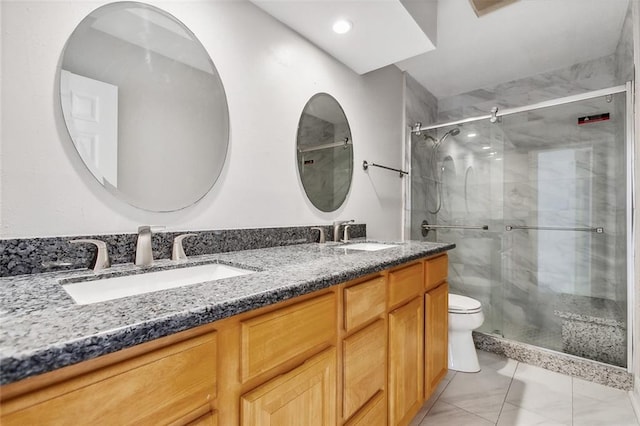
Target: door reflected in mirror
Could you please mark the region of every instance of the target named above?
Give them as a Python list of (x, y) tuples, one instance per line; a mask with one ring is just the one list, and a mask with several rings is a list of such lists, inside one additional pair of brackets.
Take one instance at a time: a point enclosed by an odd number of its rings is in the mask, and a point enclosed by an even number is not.
[(227, 152), (229, 136), (229, 123), (226, 96), (218, 73), (206, 50), (190, 30), (173, 16), (153, 6), (135, 2), (119, 2), (100, 7), (87, 16), (72, 33), (64, 50), (60, 72), (60, 89), (62, 109), (67, 128), (77, 152), (93, 176), (105, 187), (121, 199), (139, 208), (157, 212), (178, 210), (194, 204), (209, 191), (221, 173)]
[(348, 194), (351, 184), (353, 168), (353, 147), (351, 133), (347, 119), (339, 103), (331, 96), (325, 93), (318, 93), (311, 98), (304, 108), (299, 122), (297, 138), (297, 159), (299, 175), (306, 194), (313, 205), (321, 211), (328, 212), (337, 210), (344, 202)]

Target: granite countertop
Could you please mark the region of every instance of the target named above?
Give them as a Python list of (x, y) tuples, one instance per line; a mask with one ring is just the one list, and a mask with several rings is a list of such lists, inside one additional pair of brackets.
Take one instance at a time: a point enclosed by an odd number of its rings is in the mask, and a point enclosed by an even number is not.
[(58, 281), (75, 281), (87, 276), (106, 277), (140, 272), (140, 268), (130, 264), (118, 265), (98, 273), (88, 270), (81, 270), (25, 275), (0, 279), (0, 384), (6, 384), (130, 347), (148, 341), (308, 293), (427, 256), (438, 254), (454, 248), (455, 244), (408, 241), (380, 251), (367, 251), (339, 248), (340, 243), (307, 244), (223, 253), (193, 257), (185, 261), (157, 261), (152, 270), (167, 269), (205, 263), (223, 263), (257, 271), (251, 274), (86, 305), (76, 305)]

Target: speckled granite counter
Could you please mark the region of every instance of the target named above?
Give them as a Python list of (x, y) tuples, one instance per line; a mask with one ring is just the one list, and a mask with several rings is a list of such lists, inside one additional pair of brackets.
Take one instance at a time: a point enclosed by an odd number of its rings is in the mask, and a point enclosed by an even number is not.
[[(6, 384), (90, 359), (158, 338), (321, 289), (430, 255), (434, 255), (452, 249), (454, 244), (412, 242), (401, 243), (396, 247), (370, 252), (339, 248), (340, 243), (307, 244), (223, 253), (196, 257), (183, 262), (158, 261), (154, 268), (171, 268), (201, 263), (225, 263), (258, 271), (252, 274), (87, 305), (76, 305), (60, 285), (59, 279), (93, 275), (93, 271), (83, 270), (17, 276), (0, 279), (0, 358), (1, 384)], [(123, 275), (141, 269), (129, 264), (113, 267), (96, 275)]]

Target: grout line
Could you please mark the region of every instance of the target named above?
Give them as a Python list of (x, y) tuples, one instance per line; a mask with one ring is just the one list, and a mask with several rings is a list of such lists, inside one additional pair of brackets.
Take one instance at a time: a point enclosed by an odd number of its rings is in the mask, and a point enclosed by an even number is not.
[(457, 375), (457, 371), (456, 371), (451, 378), (444, 387), (437, 397), (433, 402), (433, 404), (429, 408), (425, 414), (425, 416), (423, 419), (427, 417), (430, 412), (439, 400), (453, 380), (456, 376)]
[[(457, 372), (455, 372), (452, 376), (451, 378), (446, 384), (442, 390), (437, 396), (429, 408), (420, 419), (417, 423), (419, 425), (421, 424), (435, 405), (439, 400), (441, 396), (449, 385), (455, 376), (456, 376)], [(427, 402), (426, 400), (424, 404), (428, 403)], [(449, 370), (452, 371), (454, 370)]]
[(514, 369), (513, 375), (511, 376), (511, 380), (508, 387), (507, 391), (505, 394), (500, 410), (498, 417), (496, 421), (496, 426), (500, 420), (500, 418), (502, 414), (506, 400), (512, 385), (515, 377), (515, 375), (520, 364), (520, 362), (516, 360), (516, 365)]

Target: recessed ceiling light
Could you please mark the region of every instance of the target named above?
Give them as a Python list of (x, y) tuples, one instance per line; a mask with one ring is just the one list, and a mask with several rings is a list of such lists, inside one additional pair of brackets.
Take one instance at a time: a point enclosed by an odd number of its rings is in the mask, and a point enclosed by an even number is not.
[(471, 132), (473, 133), (469, 133), (468, 132), (467, 137), (472, 138), (477, 136), (477, 133)]
[(334, 23), (332, 28), (335, 33), (340, 34), (344, 34), (348, 32), (352, 29), (353, 25), (352, 22), (347, 20), (341, 19), (342, 20), (338, 20)]
[(492, 148), (489, 146), (483, 146), (482, 149), (485, 150)]

